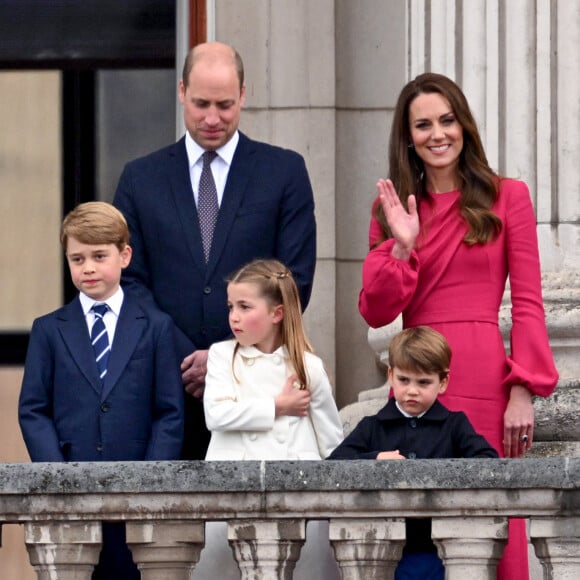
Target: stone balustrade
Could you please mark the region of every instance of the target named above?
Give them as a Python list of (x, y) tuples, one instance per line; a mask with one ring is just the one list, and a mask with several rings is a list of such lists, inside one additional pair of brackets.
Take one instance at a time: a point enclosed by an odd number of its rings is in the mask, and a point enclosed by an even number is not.
[(242, 579), (290, 579), (305, 538), (305, 521), (312, 519), (329, 520), (329, 539), (345, 580), (391, 578), (405, 540), (404, 517), (432, 517), (432, 535), (446, 566), (448, 580), (479, 580), (495, 578), (495, 566), (504, 549), (508, 517), (528, 517), (531, 541), (543, 567), (545, 580), (580, 579), (580, 458), (469, 459), (396, 461), (218, 462), (169, 462), (0, 464), (0, 523), (23, 523), (30, 560), (40, 580), (89, 580), (100, 550), (101, 521), (127, 521), (127, 538), (144, 580), (187, 580), (204, 544), (204, 520), (228, 520), (228, 535), (241, 569)]

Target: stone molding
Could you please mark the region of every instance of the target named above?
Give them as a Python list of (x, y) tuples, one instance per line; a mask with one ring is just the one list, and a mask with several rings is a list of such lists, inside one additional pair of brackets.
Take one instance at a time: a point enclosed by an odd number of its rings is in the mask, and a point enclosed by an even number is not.
[(31, 562), (42, 580), (89, 580), (100, 546), (100, 521), (127, 521), (128, 541), (145, 579), (186, 580), (197, 561), (204, 541), (203, 524), (206, 520), (227, 520), (230, 528), (229, 537), (242, 568), (242, 579), (256, 578), (255, 570), (277, 571), (278, 578), (289, 580), (304, 538), (305, 522), (310, 519), (329, 519), (329, 539), (345, 579), (362, 580), (378, 575), (391, 579), (404, 542), (404, 517), (433, 517), (433, 538), (447, 567), (447, 580), (464, 580), (467, 566), (471, 578), (491, 578), (503, 550), (508, 517), (529, 517), (531, 540), (543, 565), (546, 580), (579, 577), (580, 519), (580, 458), (554, 458), (521, 460), (481, 459), (421, 460), (398, 462), (351, 461), (260, 462), (139, 462), (56, 464), (0, 464), (0, 523), (23, 523)]

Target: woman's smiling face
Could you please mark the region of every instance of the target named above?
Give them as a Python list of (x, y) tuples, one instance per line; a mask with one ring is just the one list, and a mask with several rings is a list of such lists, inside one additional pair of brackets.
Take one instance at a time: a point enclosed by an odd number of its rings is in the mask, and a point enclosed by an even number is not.
[(457, 164), (464, 145), (463, 136), (463, 129), (456, 117), (447, 99), (438, 93), (420, 93), (411, 103), (409, 107), (409, 126), (412, 143), (416, 153), (423, 162), (426, 172), (455, 168)]

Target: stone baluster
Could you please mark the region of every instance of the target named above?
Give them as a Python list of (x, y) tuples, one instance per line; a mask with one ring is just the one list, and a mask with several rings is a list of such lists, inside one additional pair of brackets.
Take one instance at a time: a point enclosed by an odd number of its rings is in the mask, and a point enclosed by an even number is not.
[(127, 542), (132, 552), (134, 561), (141, 572), (141, 580), (188, 580), (196, 564), (199, 560), (201, 551), (204, 545), (205, 537), (203, 522), (181, 521), (127, 522), (126, 526)]
[(284, 519), (282, 520), (249, 520), (230, 521), (228, 527), (228, 539), (234, 550), (234, 555), (241, 572), (241, 580), (260, 580), (264, 578), (282, 580), (292, 580), (293, 572), (305, 539), (305, 519)]
[(432, 537), (446, 568), (446, 580), (495, 580), (497, 564), (503, 553), (507, 539), (508, 525), (507, 518), (478, 517), (474, 518), (432, 518)]
[(545, 580), (577, 580), (580, 576), (580, 517), (573, 518), (553, 517), (549, 518), (532, 518), (530, 524), (530, 538), (536, 554), (543, 567)]
[(94, 567), (98, 561), (101, 545), (102, 535), (100, 522), (29, 522), (24, 525), (25, 542), (28, 550), (30, 562), (37, 574), (38, 580), (90, 580)]
[(375, 579), (388, 580), (394, 578), (394, 572), (402, 554), (402, 550), (405, 543), (405, 519), (330, 519), (329, 538), (334, 550), (336, 559), (341, 570), (343, 580), (368, 580)]

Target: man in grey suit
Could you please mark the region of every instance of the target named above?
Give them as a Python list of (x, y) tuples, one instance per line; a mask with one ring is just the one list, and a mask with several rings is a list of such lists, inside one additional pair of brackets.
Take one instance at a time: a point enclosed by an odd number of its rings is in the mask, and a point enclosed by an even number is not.
[[(186, 396), (186, 427), (183, 459), (203, 459), (209, 438), (203, 417), (202, 398), (206, 370), (207, 350), (212, 343), (230, 337), (225, 280), (238, 268), (255, 258), (277, 258), (292, 270), (299, 287), (303, 309), (309, 301), (315, 268), (316, 240), (313, 193), (303, 158), (295, 152), (252, 140), (237, 130), (245, 97), (243, 62), (233, 47), (215, 42), (195, 46), (187, 56), (179, 86), (179, 98), (183, 107), (186, 135), (173, 145), (126, 164), (113, 202), (125, 215), (130, 228), (133, 259), (122, 280), (125, 288), (153, 301), (173, 318), (179, 330), (177, 341)], [(217, 153), (210, 165), (212, 188), (217, 196), (217, 220), (205, 255), (202, 241), (203, 219), (199, 210), (200, 181), (203, 172), (203, 155), (207, 150)]]

